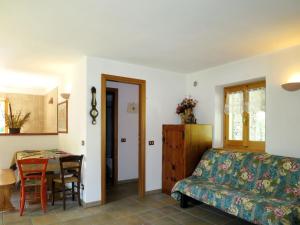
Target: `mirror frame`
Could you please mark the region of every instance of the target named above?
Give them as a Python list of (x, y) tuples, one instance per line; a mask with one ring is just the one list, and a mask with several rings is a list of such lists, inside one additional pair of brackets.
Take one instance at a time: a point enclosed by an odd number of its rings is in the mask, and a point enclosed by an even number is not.
[[(68, 100), (58, 103), (57, 108), (57, 133), (68, 133)], [(60, 130), (59, 121), (59, 109), (60, 107), (64, 107), (65, 104), (65, 109), (62, 109), (66, 111), (64, 113), (66, 118), (65, 119), (65, 130)]]

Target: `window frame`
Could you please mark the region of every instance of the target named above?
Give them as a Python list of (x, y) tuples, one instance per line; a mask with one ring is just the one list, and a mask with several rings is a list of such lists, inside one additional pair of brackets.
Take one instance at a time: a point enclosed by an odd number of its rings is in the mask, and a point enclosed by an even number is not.
[[(1, 99), (0, 97), (0, 101), (4, 102), (5, 112), (4, 111), (5, 115), (3, 116), (7, 117), (6, 116), (8, 113), (8, 99), (6, 98)], [(0, 133), (0, 135), (3, 134), (8, 133), (8, 127), (6, 125), (6, 121), (5, 123), (6, 119), (6, 117), (4, 120), (5, 125), (4, 123), (4, 125), (5, 129), (4, 127), (5, 132), (4, 133)]]
[[(244, 111), (243, 114), (243, 140), (230, 140), (228, 139), (229, 135), (229, 115), (227, 114), (223, 111), (224, 118), (223, 120), (224, 124), (223, 128), (224, 128), (223, 142), (225, 148), (233, 148), (241, 150), (256, 152), (265, 152), (265, 141), (250, 141), (249, 138), (249, 113)], [(266, 88), (266, 82), (267, 81), (264, 80), (260, 81), (249, 83), (238, 85), (226, 87), (224, 89), (224, 106), (225, 108), (227, 94), (230, 93), (239, 91), (243, 91), (244, 100), (243, 98), (244, 103), (249, 101), (249, 90), (251, 89), (262, 88), (262, 87)]]

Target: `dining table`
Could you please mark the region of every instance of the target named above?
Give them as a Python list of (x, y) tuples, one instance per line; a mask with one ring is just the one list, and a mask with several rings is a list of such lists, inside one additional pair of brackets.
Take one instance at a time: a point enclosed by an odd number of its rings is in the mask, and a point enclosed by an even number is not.
[(14, 170), (17, 170), (17, 161), (19, 160), (26, 159), (43, 158), (48, 159), (47, 172), (59, 173), (60, 169), (59, 160), (59, 158), (71, 155), (70, 153), (63, 151), (55, 149), (50, 149), (52, 150), (26, 150), (18, 151), (14, 154), (13, 159), (12, 159), (10, 168)]
[[(72, 155), (73, 154), (60, 150), (56, 149), (52, 149), (50, 150), (24, 150), (15, 152), (15, 153), (11, 161), (11, 165), (10, 168), (15, 171), (16, 183), (19, 184), (20, 180), (19, 172), (17, 164), (18, 159), (19, 160), (26, 159), (30, 159), (43, 158), (48, 159), (47, 169), (46, 170), (47, 182), (47, 186), (51, 188), (51, 182), (53, 178), (59, 174), (60, 174), (60, 163), (59, 158), (64, 157)], [(41, 165), (27, 165), (25, 169), (30, 170), (39, 169)]]
[[(41, 158), (48, 159), (47, 169), (46, 170), (47, 182), (47, 186), (51, 188), (51, 183), (53, 178), (60, 174), (60, 158), (68, 156), (73, 155), (73, 154), (60, 150), (56, 149), (52, 149), (50, 150), (23, 150), (15, 152), (15, 153), (11, 161), (10, 169), (13, 171), (15, 178), (15, 184), (19, 184), (20, 180), (18, 166), (17, 167), (17, 162), (18, 160), (27, 159), (32, 159)], [(27, 165), (25, 170), (31, 170), (36, 169), (41, 165)], [(72, 164), (68, 165), (66, 165), (71, 167), (74, 165)], [(29, 203), (33, 203), (35, 202), (31, 202)]]

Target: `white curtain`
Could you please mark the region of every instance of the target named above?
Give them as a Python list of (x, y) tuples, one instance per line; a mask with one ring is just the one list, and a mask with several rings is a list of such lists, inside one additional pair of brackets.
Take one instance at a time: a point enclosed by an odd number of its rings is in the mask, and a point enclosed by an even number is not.
[(258, 88), (256, 89), (250, 89), (249, 92), (249, 102), (246, 107), (246, 111), (249, 112), (256, 112), (254, 113), (261, 112), (265, 112), (266, 110), (266, 105), (265, 92), (265, 88)]
[(256, 89), (250, 89), (248, 95), (249, 93), (249, 102), (244, 102), (244, 98), (243, 91), (232, 92), (227, 94), (226, 98), (226, 102), (224, 108), (224, 112), (227, 114), (232, 113), (237, 114), (241, 114), (244, 112), (265, 112), (266, 110), (265, 89), (266, 88), (258, 88)]
[(225, 107), (224, 108), (224, 112), (227, 114), (231, 113), (238, 114), (242, 114), (244, 110), (244, 104), (243, 93), (242, 91), (238, 91), (236, 92), (232, 92), (227, 94), (226, 99)]

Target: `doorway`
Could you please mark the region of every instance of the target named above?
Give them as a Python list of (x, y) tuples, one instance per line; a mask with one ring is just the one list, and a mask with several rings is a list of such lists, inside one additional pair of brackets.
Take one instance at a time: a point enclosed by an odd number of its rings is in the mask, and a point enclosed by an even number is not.
[(106, 169), (106, 181), (107, 185), (113, 185), (117, 184), (118, 178), (118, 89), (114, 88), (106, 88)]
[[(138, 167), (138, 193), (139, 197), (144, 197), (145, 193), (145, 132), (146, 124), (145, 119), (146, 115), (145, 111), (146, 107), (146, 82), (143, 80), (136, 79), (124, 77), (102, 74), (101, 81), (101, 121), (101, 204), (105, 204), (107, 199), (107, 183), (108, 177), (110, 173), (108, 170), (110, 170), (107, 165), (107, 145), (111, 145), (112, 141), (107, 135), (115, 134), (116, 130), (115, 128), (113, 132), (111, 130), (107, 130), (107, 123), (112, 123), (111, 118), (108, 118), (107, 106), (108, 102), (107, 103), (107, 98), (114, 98), (112, 97), (107, 97), (111, 95), (110, 94), (107, 89), (106, 85), (108, 81), (109, 81), (127, 84), (133, 84), (138, 85), (138, 96), (139, 94), (138, 103)], [(116, 167), (115, 168), (115, 172), (112, 172), (114, 166), (111, 166), (111, 177), (114, 177), (112, 182), (117, 182)], [(112, 159), (118, 155), (116, 152), (111, 158)], [(114, 149), (118, 148), (114, 142)], [(107, 133), (110, 132), (110, 134)], [(111, 152), (114, 153), (114, 151)]]

